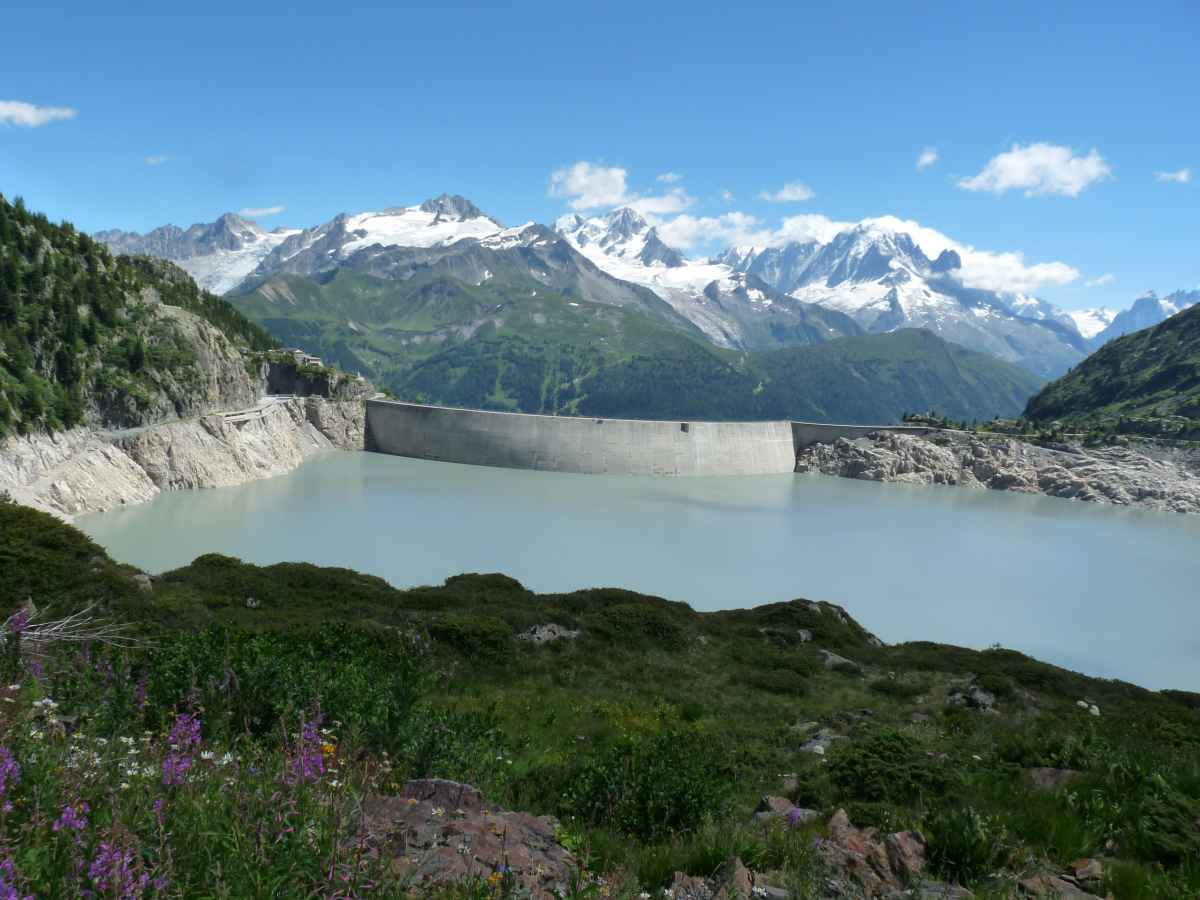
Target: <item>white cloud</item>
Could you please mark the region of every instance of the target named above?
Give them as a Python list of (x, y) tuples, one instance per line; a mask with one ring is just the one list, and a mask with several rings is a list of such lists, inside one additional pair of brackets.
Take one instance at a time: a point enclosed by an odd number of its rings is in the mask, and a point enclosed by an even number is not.
[(44, 107), (20, 101), (10, 100), (0, 100), (0, 124), (5, 124), (29, 127), (39, 127), (52, 122), (74, 118), (77, 114), (76, 109), (65, 107)]
[(903, 220), (893, 215), (862, 220), (864, 225), (877, 225), (884, 228), (908, 233), (930, 259), (934, 259), (944, 250), (952, 250), (958, 253), (963, 264), (958, 277), (968, 287), (1004, 292), (1032, 293), (1048, 285), (1066, 285), (1082, 277), (1077, 269), (1058, 261), (1030, 264), (1025, 261), (1024, 254), (1018, 251), (986, 251), (954, 240), (938, 231), (911, 220)]
[(762, 245), (772, 242), (772, 233), (756, 217), (740, 212), (731, 212), (713, 217), (697, 217), (684, 214), (657, 225), (659, 235), (666, 244), (687, 250), (711, 242), (718, 242), (734, 245)]
[(683, 175), (672, 171), (668, 171), (657, 176), (656, 181), (671, 184), (676, 183), (683, 180)]
[[(679, 213), (691, 206), (695, 201), (682, 187), (675, 187), (661, 195), (644, 195), (628, 191), (627, 183), (628, 173), (624, 168), (603, 166), (580, 160), (573, 165), (553, 171), (550, 180), (550, 196), (565, 198), (572, 209), (583, 210), (605, 207), (627, 206), (648, 217)], [(661, 182), (677, 181), (683, 177), (674, 173), (665, 173), (656, 179)]]
[(734, 194), (728, 189), (722, 189), (721, 194), (722, 200), (727, 203), (733, 202), (734, 198)]
[(759, 194), (760, 198), (766, 201), (776, 203), (801, 202), (812, 199), (815, 195), (811, 188), (800, 182), (789, 182), (775, 192), (764, 191)]
[(627, 172), (624, 168), (603, 166), (585, 161), (580, 161), (568, 167), (558, 169), (550, 176), (549, 196), (566, 198), (571, 209), (582, 210), (618, 206), (629, 200), (626, 184)]
[(156, 167), (163, 164), (169, 160), (168, 155), (151, 155), (144, 157), (144, 163), (148, 166)]
[(1183, 168), (1172, 172), (1164, 171), (1156, 172), (1155, 177), (1157, 181), (1167, 183), (1176, 183), (1185, 184), (1190, 183), (1192, 176), (1191, 168)]
[(932, 147), (927, 147), (920, 152), (915, 166), (919, 170), (923, 170), (934, 165), (939, 159), (939, 154), (937, 149)]
[(804, 243), (814, 241), (828, 244), (838, 233), (854, 226), (854, 222), (839, 222), (819, 214), (807, 214), (784, 218), (779, 228), (772, 235), (768, 243), (777, 246), (792, 242)]
[(1094, 148), (1087, 156), (1076, 156), (1071, 148), (1043, 143), (1035, 143), (1024, 147), (1014, 144), (1011, 150), (1000, 154), (991, 159), (980, 173), (972, 177), (959, 180), (958, 186), (969, 191), (985, 191), (1001, 194), (1013, 189), (1023, 189), (1027, 197), (1048, 194), (1076, 197), (1085, 189), (1097, 182), (1112, 178), (1111, 168)]
[(644, 216), (649, 217), (679, 213), (691, 206), (696, 201), (682, 188), (674, 188), (664, 195), (656, 196), (641, 196), (630, 199), (624, 204), (637, 211)]
[(1111, 273), (1106, 273), (1084, 283), (1086, 287), (1095, 287), (1111, 285), (1117, 281), (1116, 277)]
[(277, 215), (285, 211), (286, 207), (283, 205), (277, 205), (266, 207), (250, 207), (239, 210), (238, 215), (248, 218), (262, 218)]

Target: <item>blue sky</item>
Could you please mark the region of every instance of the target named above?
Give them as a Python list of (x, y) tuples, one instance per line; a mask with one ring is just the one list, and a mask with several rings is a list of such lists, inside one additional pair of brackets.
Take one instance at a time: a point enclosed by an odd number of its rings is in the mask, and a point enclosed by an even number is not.
[[(210, 0), (199, 5), (136, 3), (9, 4), (0, 75), (0, 191), (89, 230), (206, 221), (229, 209), (286, 207), (263, 224), (314, 225), (340, 212), (408, 204), (443, 191), (462, 193), (503, 222), (550, 221), (576, 204), (594, 211), (630, 198), (654, 211), (668, 233), (702, 253), (722, 240), (779, 236), (786, 219), (792, 234), (875, 216), (896, 215), (978, 249), (980, 269), (1068, 307), (1127, 305), (1140, 291), (1200, 287), (1200, 15), (1194, 3), (1037, 4), (856, 4), (852, 13), (817, 5), (563, 4), (230, 3)], [(936, 162), (917, 168), (925, 149), (936, 150)]]

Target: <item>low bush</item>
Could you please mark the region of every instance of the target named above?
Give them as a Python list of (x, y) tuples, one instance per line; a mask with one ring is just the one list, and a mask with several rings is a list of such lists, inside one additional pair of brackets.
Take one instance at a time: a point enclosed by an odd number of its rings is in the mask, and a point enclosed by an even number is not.
[(1008, 837), (997, 819), (987, 817), (971, 806), (940, 807), (925, 819), (922, 830), (928, 842), (928, 856), (931, 866), (945, 878), (967, 885), (973, 884), (990, 874), (1005, 852)]

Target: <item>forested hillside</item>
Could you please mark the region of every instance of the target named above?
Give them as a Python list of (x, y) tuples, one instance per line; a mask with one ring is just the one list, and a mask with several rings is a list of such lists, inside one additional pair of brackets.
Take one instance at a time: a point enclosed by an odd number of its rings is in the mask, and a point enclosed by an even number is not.
[[(1105, 345), (1064, 377), (1048, 385), (1030, 400), (1025, 415), (1034, 420), (1094, 421), (1129, 418), (1199, 420), (1200, 416), (1200, 306), (1193, 306), (1150, 328), (1124, 336)], [(1190, 432), (1197, 430), (1195, 422), (1179, 421), (1176, 426)]]
[(684, 417), (715, 420), (798, 419), (869, 423), (897, 422), (906, 411), (935, 409), (955, 418), (969, 420), (1016, 414), (1038, 385), (1037, 377), (1011, 364), (950, 344), (924, 330), (908, 329), (892, 333), (845, 338), (813, 346), (760, 353), (721, 351), (682, 338), (654, 354), (634, 353), (623, 359), (605, 360), (602, 349), (592, 348), (569, 351), (534, 340), (476, 341), (439, 353), (416, 367), (395, 389), (406, 399), (466, 406), (615, 417), (666, 418)]
[(105, 247), (67, 223), (55, 225), (42, 214), (30, 212), (19, 197), (12, 203), (0, 194), (0, 435), (68, 428), (86, 421), (122, 427), (202, 410), (216, 403), (245, 399), (249, 392), (249, 376), (237, 347), (261, 351), (276, 344), (268, 334), (222, 300), (199, 290), (188, 276), (172, 264), (143, 258), (113, 257)]

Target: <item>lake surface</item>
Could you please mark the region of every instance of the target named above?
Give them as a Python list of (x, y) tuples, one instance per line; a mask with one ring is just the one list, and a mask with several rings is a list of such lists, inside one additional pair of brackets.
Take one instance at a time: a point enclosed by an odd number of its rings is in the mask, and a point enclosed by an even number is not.
[(398, 587), (438, 583), (456, 573), (502, 571), (540, 592), (614, 585), (687, 602), (699, 610), (744, 607), (799, 597), (837, 602), (886, 642), (926, 639), (982, 648), (995, 642), (1088, 674), (1120, 678), (1155, 688), (1200, 689), (1200, 517), (1155, 513), (993, 491), (881, 484), (810, 475), (671, 478), (561, 474), (464, 466), (364, 453), (338, 453), (316, 458), (291, 474), (235, 488), (164, 493), (149, 504), (82, 518), (77, 524), (118, 558), (153, 572), (176, 568), (207, 552), (219, 552), (261, 564), (295, 560), (348, 567), (384, 577)]

